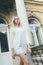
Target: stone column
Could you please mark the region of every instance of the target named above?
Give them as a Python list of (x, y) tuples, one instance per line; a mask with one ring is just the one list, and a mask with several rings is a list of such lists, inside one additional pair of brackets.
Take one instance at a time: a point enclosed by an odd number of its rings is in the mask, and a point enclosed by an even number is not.
[(27, 17), (25, 7), (24, 0), (15, 0), (16, 4), (17, 14), (20, 19), (21, 24), (22, 24), (27, 31), (28, 31), (29, 37), (31, 40), (30, 36), (31, 37), (29, 26), (28, 20)]

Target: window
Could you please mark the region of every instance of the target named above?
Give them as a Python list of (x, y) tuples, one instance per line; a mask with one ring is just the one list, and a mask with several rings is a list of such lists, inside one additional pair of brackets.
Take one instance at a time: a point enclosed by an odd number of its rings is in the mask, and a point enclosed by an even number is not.
[(35, 18), (31, 16), (32, 17), (28, 17), (29, 24), (38, 24), (38, 20)]
[(7, 32), (0, 32), (0, 42), (1, 48), (1, 52), (7, 52), (9, 50), (8, 47), (8, 43), (7, 36)]
[(31, 16), (32, 17), (28, 17), (28, 20), (30, 28), (31, 33), (31, 37), (32, 41), (31, 39), (33, 47), (35, 44), (36, 46), (39, 45), (43, 44), (42, 38), (43, 39), (42, 37), (41, 39), (42, 35), (41, 28), (39, 24), (39, 22), (36, 18)]
[(4, 20), (1, 18), (0, 19), (0, 24), (6, 24)]
[(7, 32), (7, 27), (4, 27), (3, 24), (5, 25), (6, 24), (4, 20), (0, 18), (0, 50), (1, 54), (3, 52), (8, 52), (9, 50), (8, 43)]

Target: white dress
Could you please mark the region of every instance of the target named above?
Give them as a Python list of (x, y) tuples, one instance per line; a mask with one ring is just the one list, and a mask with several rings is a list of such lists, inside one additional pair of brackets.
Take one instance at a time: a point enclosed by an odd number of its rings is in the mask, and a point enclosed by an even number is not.
[(30, 46), (29, 45), (30, 41), (26, 31), (22, 28), (20, 27), (21, 28), (14, 27), (16, 28), (12, 27), (10, 29), (10, 40), (11, 48), (14, 48), (15, 54), (19, 54), (24, 53), (24, 55), (27, 51), (27, 44), (29, 48)]

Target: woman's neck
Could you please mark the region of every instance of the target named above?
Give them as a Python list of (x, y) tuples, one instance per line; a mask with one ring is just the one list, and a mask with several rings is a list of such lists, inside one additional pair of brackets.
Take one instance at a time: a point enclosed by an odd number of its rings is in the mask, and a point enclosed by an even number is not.
[(16, 27), (20, 27), (21, 26), (17, 24), (13, 25)]

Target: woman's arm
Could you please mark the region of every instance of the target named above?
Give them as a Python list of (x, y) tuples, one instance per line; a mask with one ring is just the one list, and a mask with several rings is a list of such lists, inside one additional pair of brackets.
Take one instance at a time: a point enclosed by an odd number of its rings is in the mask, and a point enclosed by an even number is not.
[(14, 60), (15, 58), (14, 48), (11, 49), (12, 57)]
[(14, 50), (13, 39), (13, 30), (14, 29), (10, 28), (10, 43), (11, 49), (11, 53), (13, 60), (15, 58), (14, 55)]

